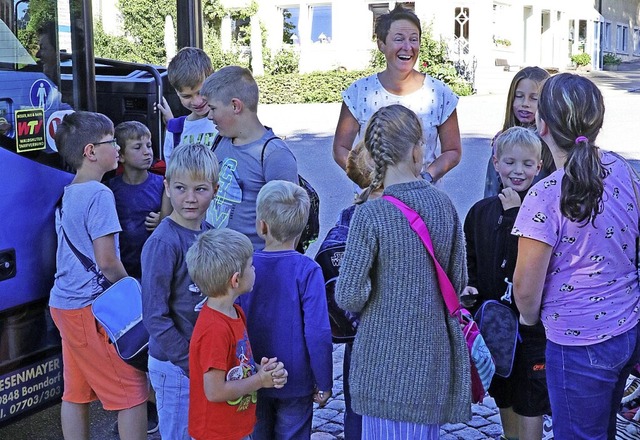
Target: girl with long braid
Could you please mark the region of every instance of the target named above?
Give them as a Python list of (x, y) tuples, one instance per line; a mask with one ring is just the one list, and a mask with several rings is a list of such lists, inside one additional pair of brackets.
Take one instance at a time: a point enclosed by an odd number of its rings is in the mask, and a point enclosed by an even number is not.
[[(360, 313), (360, 322), (353, 349), (349, 381), (353, 410), (363, 416), (362, 439), (438, 439), (441, 424), (467, 421), (471, 416), (470, 375), (468, 353), (458, 322), (448, 314), (441, 295), (434, 265), (418, 235), (412, 230), (401, 211), (384, 199), (377, 199), (358, 206), (352, 219), (337, 286), (336, 298), (340, 306), (349, 311)], [(380, 108), (371, 118), (365, 132), (364, 141), (375, 165), (371, 186), (360, 196), (363, 202), (372, 191), (384, 188), (384, 194), (396, 197), (418, 212), (427, 225), (433, 241), (435, 254), (457, 291), (461, 291), (467, 283), (465, 244), (459, 217), (453, 204), (446, 194), (428, 183), (420, 176), (423, 160), (423, 139), (421, 125), (414, 112), (400, 105)]]
[(518, 254), (514, 278), (514, 294), (523, 325), (533, 325), (542, 320), (546, 333), (546, 374), (553, 419), (553, 430), (556, 439), (615, 439), (616, 417), (626, 380), (632, 368), (640, 359), (640, 291), (636, 259), (639, 217), (637, 196), (640, 192), (640, 183), (624, 159), (597, 146), (596, 140), (604, 120), (604, 106), (602, 94), (588, 78), (565, 73), (551, 77), (542, 87), (536, 120), (537, 131), (550, 148), (557, 170), (534, 186), (525, 197), (512, 232), (519, 237)]

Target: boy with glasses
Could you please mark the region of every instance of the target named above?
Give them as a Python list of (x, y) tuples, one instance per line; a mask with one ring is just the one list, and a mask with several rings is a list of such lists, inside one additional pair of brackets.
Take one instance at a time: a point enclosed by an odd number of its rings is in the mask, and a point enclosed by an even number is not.
[[(52, 317), (61, 334), (62, 344), (64, 386), (61, 411), (62, 429), (65, 438), (89, 438), (89, 403), (99, 398), (105, 410), (118, 410), (119, 435), (124, 439), (146, 439), (147, 419), (146, 406), (149, 390), (146, 374), (127, 364), (119, 357), (101, 326), (97, 324), (91, 310), (92, 301), (105, 289), (98, 283), (103, 277), (113, 283), (128, 275), (119, 258), (118, 235), (121, 229), (118, 219), (113, 193), (100, 182), (105, 173), (118, 167), (119, 147), (114, 138), (114, 126), (105, 115), (89, 112), (75, 112), (65, 116), (56, 133), (56, 143), (64, 160), (76, 170), (75, 179), (65, 188), (56, 217), (56, 228), (58, 239), (56, 262), (57, 269), (49, 303)], [(69, 244), (95, 262), (97, 271), (87, 271)]]

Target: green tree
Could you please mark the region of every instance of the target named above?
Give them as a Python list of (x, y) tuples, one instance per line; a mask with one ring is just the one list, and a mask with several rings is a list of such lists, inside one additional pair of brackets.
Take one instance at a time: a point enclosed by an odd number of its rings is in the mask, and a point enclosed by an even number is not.
[(135, 53), (130, 53), (126, 60), (134, 61), (134, 59), (139, 57), (140, 61), (162, 65), (166, 63), (166, 51), (164, 41), (164, 32), (165, 16), (170, 15), (175, 21), (176, 15), (176, 0), (118, 0), (118, 6), (123, 18), (123, 26), (125, 37), (135, 45)]
[(27, 14), (28, 20), (24, 29), (18, 29), (18, 38), (26, 49), (34, 56), (38, 49), (38, 38), (37, 33), (38, 29), (46, 23), (49, 22), (55, 21), (56, 14), (55, 3), (47, 0), (30, 0), (28, 4), (28, 10)]
[(135, 43), (124, 36), (116, 36), (110, 35), (105, 32), (101, 21), (94, 24), (94, 53), (96, 57), (99, 57), (124, 61), (137, 62), (143, 63), (145, 59), (143, 55), (138, 49)]
[(290, 21), (292, 14), (286, 7), (283, 11), (284, 24), (283, 25), (283, 42), (287, 44), (293, 44), (293, 40), (292, 38), (295, 33), (296, 26)]
[(224, 66), (233, 65), (240, 65), (244, 67), (249, 67), (248, 59), (240, 57), (238, 52), (233, 50), (229, 51), (223, 51), (221, 45), (220, 37), (217, 31), (211, 27), (205, 26), (204, 47), (205, 52), (210, 56), (214, 69), (217, 70)]

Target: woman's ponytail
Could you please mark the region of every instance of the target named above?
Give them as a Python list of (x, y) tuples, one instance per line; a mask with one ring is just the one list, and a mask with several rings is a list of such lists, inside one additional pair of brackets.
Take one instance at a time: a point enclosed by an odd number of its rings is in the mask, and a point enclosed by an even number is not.
[(604, 186), (605, 169), (601, 162), (598, 148), (591, 144), (585, 136), (580, 136), (576, 139), (574, 147), (570, 150), (564, 167), (565, 173), (562, 180), (560, 206), (562, 214), (570, 220), (580, 223), (589, 221), (593, 222), (596, 216), (603, 212), (602, 198)]
[(601, 161), (599, 151), (595, 144), (595, 140), (602, 126), (605, 108), (602, 94), (595, 84), (588, 79), (578, 75), (565, 73), (555, 75), (545, 81), (540, 96), (538, 111), (539, 116), (546, 124), (560, 154), (566, 154), (561, 188), (560, 209), (563, 216), (578, 223), (593, 222), (603, 209), (602, 202), (606, 170)]

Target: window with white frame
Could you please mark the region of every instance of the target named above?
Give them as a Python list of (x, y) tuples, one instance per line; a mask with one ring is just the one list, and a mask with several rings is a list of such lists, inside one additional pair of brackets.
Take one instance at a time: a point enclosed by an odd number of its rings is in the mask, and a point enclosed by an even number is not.
[(611, 39), (612, 23), (610, 22), (605, 22), (604, 24), (603, 35), (603, 45), (602, 49), (606, 51), (611, 51), (612, 49)]
[(624, 53), (628, 52), (628, 35), (629, 31), (628, 26), (617, 24), (616, 41), (616, 51)]
[(313, 42), (326, 43), (330, 43), (332, 38), (332, 5), (311, 5), (309, 8), (309, 15), (311, 22), (311, 39)]
[(380, 16), (385, 14), (389, 12), (389, 3), (374, 3), (369, 5), (369, 9), (372, 13), (373, 20), (372, 27), (372, 35), (375, 36), (375, 25), (377, 20)]
[[(289, 44), (298, 44), (303, 39), (309, 39), (313, 42), (322, 43), (330, 43), (332, 39), (332, 6), (324, 4), (309, 4), (308, 7), (301, 10), (299, 6), (281, 6), (283, 22), (283, 42)], [(302, 20), (305, 24), (305, 28), (301, 30), (304, 35), (300, 35), (300, 29), (299, 27)]]
[(640, 28), (636, 27), (635, 29), (634, 27), (633, 42), (633, 54), (637, 56), (640, 56)]
[(300, 7), (288, 7), (282, 8), (283, 20), (283, 42), (289, 44), (299, 44), (299, 34), (298, 27), (300, 12)]

